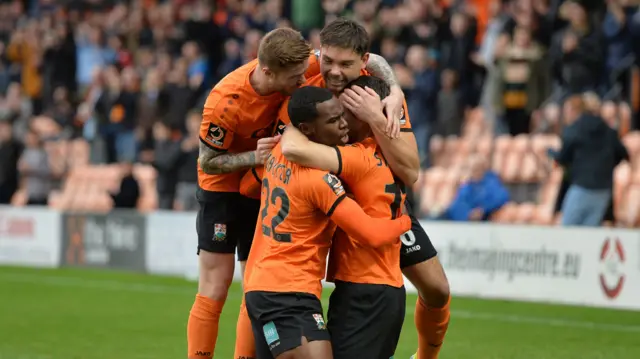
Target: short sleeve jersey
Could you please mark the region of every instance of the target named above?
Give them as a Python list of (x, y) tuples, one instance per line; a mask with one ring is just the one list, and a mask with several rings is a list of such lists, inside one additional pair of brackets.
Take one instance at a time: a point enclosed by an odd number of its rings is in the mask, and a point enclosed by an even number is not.
[[(213, 150), (232, 153), (239, 153), (256, 149), (258, 139), (270, 136), (274, 131), (274, 124), (279, 110), (285, 98), (284, 94), (276, 93), (265, 96), (259, 95), (254, 89), (250, 82), (250, 76), (258, 65), (258, 61), (254, 60), (230, 73), (225, 77), (212, 89), (205, 102), (200, 130), (200, 141)], [(242, 171), (224, 174), (208, 175), (198, 165), (198, 180), (200, 187), (208, 191), (227, 192), (238, 192), (240, 180), (246, 171)], [(310, 67), (305, 75), (311, 75), (319, 72), (316, 55), (310, 54)]]
[(330, 220), (330, 216), (346, 195), (341, 182), (337, 177), (324, 171), (302, 167), (285, 159), (278, 144), (272, 151), (265, 164), (262, 186), (260, 217), (261, 228), (256, 228), (253, 245), (260, 251), (251, 251), (249, 277), (245, 279), (245, 291), (295, 292), (310, 293), (320, 298), (322, 290), (321, 280), (325, 277), (327, 256), (336, 227)]
[[(336, 148), (341, 165), (338, 175), (344, 182), (349, 191), (354, 195), (356, 200), (362, 207), (366, 214), (374, 218), (389, 218), (393, 219), (400, 215), (405, 196), (402, 192), (376, 143), (371, 137), (364, 141), (353, 145)], [(327, 279), (331, 281), (336, 280), (358, 283), (381, 284), (397, 287), (404, 285), (400, 266), (400, 250), (401, 243), (399, 239), (391, 245), (376, 248), (358, 243), (338, 228), (331, 251)]]

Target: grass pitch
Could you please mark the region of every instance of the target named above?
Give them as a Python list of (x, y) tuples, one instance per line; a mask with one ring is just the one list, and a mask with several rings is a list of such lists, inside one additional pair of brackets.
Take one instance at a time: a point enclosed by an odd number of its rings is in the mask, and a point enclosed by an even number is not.
[[(186, 357), (186, 322), (197, 284), (179, 279), (118, 272), (81, 269), (32, 269), (0, 266), (0, 359), (182, 359)], [(463, 358), (484, 359), (602, 359), (640, 358), (640, 312), (623, 311), (502, 301), (493, 301), (455, 297), (452, 301), (452, 318), (441, 359)], [(221, 319), (220, 332), (215, 358), (232, 359), (235, 336), (235, 324), (241, 297), (240, 287), (234, 283)], [(408, 296), (407, 314), (401, 340), (394, 358), (407, 359), (415, 351), (416, 336), (413, 320), (413, 311), (416, 297)]]

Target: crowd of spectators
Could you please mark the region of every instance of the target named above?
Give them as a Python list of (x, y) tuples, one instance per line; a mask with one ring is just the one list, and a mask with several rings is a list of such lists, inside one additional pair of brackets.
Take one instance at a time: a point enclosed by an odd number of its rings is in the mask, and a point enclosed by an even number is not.
[(406, 95), (412, 123), (425, 168), (429, 166), (429, 140), (433, 135), (460, 136), (469, 110), (482, 107), (487, 130), (497, 134), (561, 131), (562, 121), (560, 107), (567, 96), (587, 91), (604, 104), (633, 102), (632, 68), (640, 58), (640, 4), (633, 0), (199, 0), (22, 0), (1, 0), (0, 11), (0, 203), (8, 203), (21, 180), (25, 178), (30, 203), (47, 203), (42, 194), (65, 179), (51, 174), (42, 144), (60, 139), (83, 138), (90, 144), (91, 163), (148, 163), (158, 170), (157, 188), (160, 208), (173, 208), (177, 199), (187, 209), (195, 206), (191, 197), (196, 182), (197, 132), (200, 109), (211, 86), (235, 68), (256, 57), (261, 35), (277, 27), (290, 26), (299, 30), (319, 49), (319, 31), (325, 23), (341, 15), (355, 18), (366, 27), (372, 38), (371, 51), (382, 55), (393, 66)]

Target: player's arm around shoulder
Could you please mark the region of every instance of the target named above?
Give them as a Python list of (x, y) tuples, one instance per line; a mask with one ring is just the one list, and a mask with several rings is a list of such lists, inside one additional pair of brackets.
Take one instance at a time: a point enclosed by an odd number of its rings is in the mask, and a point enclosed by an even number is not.
[(341, 165), (339, 154), (335, 148), (311, 141), (301, 132), (293, 126), (287, 126), (281, 139), (282, 152), (287, 160), (302, 165), (302, 166), (315, 168), (336, 173), (340, 173)]
[(323, 211), (328, 216), (342, 229), (350, 236), (360, 243), (375, 247), (388, 245), (398, 240), (399, 236), (409, 230), (411, 226), (411, 221), (406, 214), (397, 219), (372, 218), (352, 199), (347, 197), (343, 185), (339, 178), (330, 173), (317, 170), (311, 170), (307, 185), (314, 189), (309, 194), (310, 200), (315, 207)]

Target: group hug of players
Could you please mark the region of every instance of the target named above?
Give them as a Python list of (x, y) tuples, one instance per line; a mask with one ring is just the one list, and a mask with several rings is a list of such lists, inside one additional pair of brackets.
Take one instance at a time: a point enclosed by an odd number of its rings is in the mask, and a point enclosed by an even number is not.
[[(417, 148), (402, 93), (386, 60), (368, 52), (369, 38), (364, 27), (349, 19), (337, 19), (321, 30), (321, 51), (312, 51), (300, 33), (283, 27), (266, 34), (261, 42), (257, 59), (230, 73), (213, 88), (204, 107), (200, 138), (197, 232), (200, 270), (198, 292), (188, 320), (188, 359), (212, 358), (215, 348), (220, 317), (234, 273), (236, 248), (243, 275), (244, 296), (237, 325), (234, 358), (388, 359), (394, 356), (405, 314), (406, 293), (403, 284), (403, 273), (420, 291), (414, 315), (418, 338), (416, 359), (437, 358), (449, 323), (449, 286), (430, 239), (414, 217), (406, 214), (404, 188), (415, 183), (419, 169)], [(324, 275), (334, 285), (326, 322), (320, 299)]]

